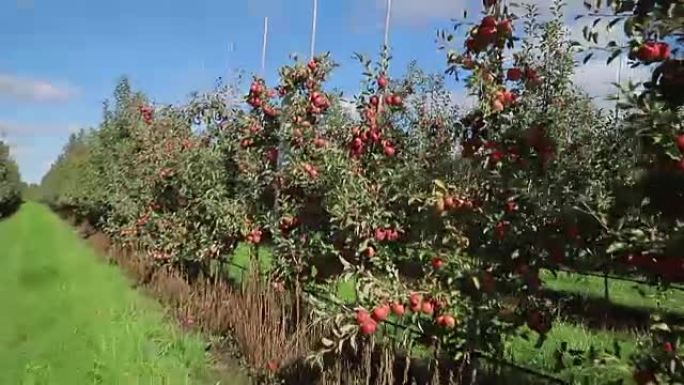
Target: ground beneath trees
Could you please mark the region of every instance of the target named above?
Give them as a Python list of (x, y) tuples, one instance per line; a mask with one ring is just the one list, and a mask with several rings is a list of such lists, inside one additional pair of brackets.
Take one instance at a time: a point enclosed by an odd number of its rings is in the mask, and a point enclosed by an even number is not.
[(185, 333), (176, 328), (157, 303), (135, 291), (116, 267), (108, 265), (80, 240), (73, 230), (45, 207), (30, 202), (11, 218), (0, 222), (0, 356), (0, 384), (43, 384), (48, 385), (103, 384), (167, 385), (184, 384), (243, 384), (245, 378), (228, 374), (229, 378), (219, 381), (202, 339), (198, 336)]

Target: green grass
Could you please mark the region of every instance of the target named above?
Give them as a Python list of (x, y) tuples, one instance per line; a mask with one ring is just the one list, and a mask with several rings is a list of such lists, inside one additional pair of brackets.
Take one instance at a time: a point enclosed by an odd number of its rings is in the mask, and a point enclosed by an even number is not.
[[(537, 334), (524, 327), (521, 333), (527, 337), (517, 336), (513, 337), (507, 342), (506, 351), (506, 357), (512, 361), (562, 378), (571, 382), (579, 381), (591, 384), (602, 384), (619, 379), (625, 379), (627, 384), (631, 383), (631, 374), (628, 363), (629, 357), (635, 350), (636, 335), (629, 333), (591, 330), (581, 325), (557, 321), (548, 335), (542, 346), (537, 348)], [(574, 350), (586, 351), (593, 346), (597, 353), (597, 357), (602, 357), (606, 360), (605, 365), (585, 365), (584, 369), (573, 365), (574, 356), (568, 353), (563, 355), (563, 366), (558, 367), (557, 353), (561, 348), (563, 344), (567, 344), (567, 352)], [(619, 358), (614, 358), (616, 344), (619, 350)]]
[[(645, 284), (640, 284), (613, 279), (609, 279), (609, 295), (610, 301), (616, 304), (637, 308), (652, 309), (661, 309), (666, 311), (684, 313), (684, 291), (673, 289), (660, 291), (656, 288)], [(586, 276), (563, 272), (558, 272), (556, 277), (549, 271), (542, 271), (542, 277), (547, 288), (557, 291), (576, 294), (591, 298), (604, 298), (604, 282), (602, 277)]]
[[(620, 332), (593, 330), (584, 326), (560, 320), (554, 323), (553, 328), (542, 345), (537, 347), (537, 334), (524, 327), (520, 336), (513, 336), (506, 342), (506, 358), (524, 366), (534, 368), (542, 372), (559, 377), (571, 382), (594, 384), (601, 384), (624, 378), (626, 384), (633, 384), (629, 364), (629, 357), (634, 352), (637, 335), (626, 331)], [(609, 280), (610, 298), (614, 303), (632, 307), (651, 309), (661, 307), (670, 311), (684, 311), (684, 292), (676, 290), (659, 291), (653, 287), (616, 280)], [(562, 272), (555, 276), (550, 271), (543, 271), (542, 275), (546, 287), (558, 291), (598, 298), (603, 298), (603, 279), (599, 277), (584, 276)], [(604, 364), (578, 366), (573, 364), (572, 350), (586, 351), (591, 347), (595, 348), (598, 361), (604, 359)], [(349, 303), (354, 303), (356, 299), (354, 281), (336, 281), (338, 296)], [(240, 246), (233, 261), (241, 266), (249, 266), (249, 248)], [(270, 267), (272, 256), (265, 247), (261, 249), (260, 262), (262, 269)], [(558, 351), (566, 344), (566, 352), (563, 356), (562, 366), (558, 366)], [(616, 345), (619, 350), (619, 358), (613, 357)], [(236, 275), (243, 270), (238, 268), (230, 274)]]
[[(25, 385), (71, 385), (92, 384), (145, 385), (216, 384), (209, 356), (205, 353), (203, 341), (197, 336), (180, 332), (168, 323), (159, 304), (135, 292), (117, 268), (100, 261), (72, 230), (46, 208), (35, 204), (27, 204), (13, 217), (0, 223), (0, 257), (2, 261), (0, 293), (0, 384)], [(246, 383), (234, 374), (226, 384)]]

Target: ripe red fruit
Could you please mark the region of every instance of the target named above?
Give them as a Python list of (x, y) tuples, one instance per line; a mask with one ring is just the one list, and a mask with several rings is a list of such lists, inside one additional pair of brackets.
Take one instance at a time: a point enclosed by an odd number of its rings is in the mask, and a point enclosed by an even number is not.
[(478, 36), (477, 34), (478, 39), (482, 39), (482, 41), (489, 42), (494, 39), (497, 33), (497, 29), (496, 26), (490, 27), (482, 26), (478, 28)]
[(391, 105), (396, 106), (401, 106), (403, 102), (403, 100), (401, 96), (399, 95), (393, 95)]
[(374, 232), (374, 236), (375, 240), (379, 242), (383, 242), (387, 237), (387, 232), (385, 229), (381, 228), (377, 228)]
[(480, 26), (488, 28), (495, 27), (497, 26), (497, 21), (495, 17), (490, 15), (484, 17), (481, 21)]
[(511, 81), (517, 81), (521, 79), (522, 77), (522, 71), (518, 68), (509, 68), (507, 72), (507, 79)]
[(370, 258), (374, 257), (376, 252), (374, 247), (370, 246), (369, 246), (364, 250), (364, 255), (365, 253), (366, 257)]
[(245, 138), (241, 140), (240, 145), (243, 148), (247, 148), (252, 144), (252, 140), (248, 138)]
[(378, 322), (382, 322), (386, 320), (389, 315), (390, 309), (389, 305), (385, 304), (383, 304), (373, 309), (372, 316), (373, 319)]
[(505, 222), (500, 222), (495, 225), (494, 230), (495, 235), (497, 239), (501, 240), (505, 237), (508, 224)]
[(266, 151), (266, 155), (267, 159), (271, 162), (276, 162), (278, 157), (278, 150), (275, 148), (271, 148)]
[(667, 353), (672, 353), (674, 350), (673, 346), (671, 342), (665, 342), (663, 345), (663, 350)]
[(366, 310), (365, 309), (361, 309), (356, 311), (356, 318), (357, 324), (361, 325), (372, 320), (370, 313)]
[(377, 328), (377, 325), (375, 321), (371, 320), (360, 325), (360, 330), (362, 334), (366, 335), (370, 335), (374, 334)]
[(325, 139), (318, 137), (314, 139), (314, 146), (318, 148), (324, 148), (327, 143), (327, 141)]
[(439, 257), (433, 257), (431, 261), (432, 267), (437, 270), (443, 267), (444, 265), (444, 261)]
[(383, 75), (380, 75), (377, 79), (377, 83), (379, 87), (379, 88), (383, 88), (387, 87), (388, 83), (388, 79)]
[(662, 61), (668, 60), (670, 56), (670, 48), (668, 44), (664, 42), (659, 42), (655, 44), (658, 51), (658, 55), (657, 60)]
[(504, 19), (498, 23), (497, 28), (498, 32), (499, 32), (506, 36), (510, 35), (512, 32), (512, 24), (510, 19)]
[(506, 202), (505, 209), (507, 213), (513, 213), (517, 211), (518, 211), (518, 204), (514, 201), (512, 200), (510, 200)]
[(453, 197), (452, 196), (448, 196), (444, 198), (444, 208), (448, 210), (456, 208), (455, 207), (456, 203)]
[(684, 134), (679, 134), (676, 138), (676, 143), (679, 150), (684, 153)]
[(494, 150), (489, 156), (490, 161), (494, 164), (496, 164), (500, 162), (503, 158), (504, 157), (504, 153), (503, 152), (499, 150)]
[(380, 132), (377, 130), (371, 130), (369, 136), (369, 137), (373, 142), (377, 142), (380, 140), (381, 136)]
[(399, 233), (397, 230), (393, 229), (389, 229), (388, 231), (387, 229), (387, 240), (391, 241), (395, 241), (399, 239)]
[(421, 306), (420, 308), (422, 313), (429, 315), (432, 315), (434, 312), (434, 307), (433, 303), (428, 301), (424, 301)]
[(422, 297), (421, 295), (416, 293), (412, 293), (409, 297), (409, 303), (412, 307), (419, 306), (422, 302)]
[(405, 310), (404, 305), (396, 302), (391, 305), (391, 312), (397, 316), (402, 316), (405, 314)]
[(636, 53), (636, 57), (641, 61), (649, 63), (655, 61), (659, 59), (661, 48), (654, 42), (647, 42), (638, 47)]
[(393, 157), (394, 156), (396, 152), (395, 148), (390, 145), (386, 145), (388, 146), (384, 146), (383, 151), (385, 155), (389, 157)]
[(493, 101), (491, 106), (492, 108), (495, 112), (499, 112), (503, 111), (505, 107), (502, 101), (497, 99)]
[(374, 95), (370, 97), (370, 104), (374, 106), (378, 106), (379, 102), (379, 100), (378, 96)]
[(317, 67), (317, 62), (314, 60), (310, 60), (307, 65), (307, 67), (310, 69), (308, 70), (314, 71)]
[(456, 320), (453, 316), (449, 315), (440, 315), (436, 320), (437, 324), (443, 328), (452, 329), (456, 326)]

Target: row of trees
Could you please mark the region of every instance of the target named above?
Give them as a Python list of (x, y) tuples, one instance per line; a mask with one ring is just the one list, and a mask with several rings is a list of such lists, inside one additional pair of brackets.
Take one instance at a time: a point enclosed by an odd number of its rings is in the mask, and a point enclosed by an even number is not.
[(8, 215), (14, 212), (21, 202), (21, 182), (18, 168), (15, 162), (10, 156), (10, 147), (0, 139), (0, 218)]
[[(382, 329), (388, 317), (425, 336), (442, 351), (469, 362), (479, 353), (502, 356), (505, 338), (525, 324), (543, 337), (552, 327), (552, 308), (540, 295), (539, 269), (565, 265), (581, 269), (644, 275), (667, 282), (684, 277), (680, 231), (681, 170), (677, 166), (682, 111), (675, 85), (683, 78), (667, 42), (681, 44), (681, 25), (672, 24), (673, 12), (681, 19), (681, 1), (654, 1), (645, 12), (643, 2), (612, 4), (630, 38), (634, 64), (660, 64), (645, 90), (627, 89), (623, 115), (607, 116), (597, 111), (589, 98), (572, 84), (576, 43), (571, 42), (563, 22), (562, 1), (554, 2), (551, 20), (539, 20), (533, 5), (512, 9), (495, 0), (487, 0), (483, 17), (469, 27), (463, 47), (447, 49), (449, 71), (463, 77), (469, 92), (480, 102), (470, 111), (460, 111), (453, 103), (440, 75), (427, 74), (412, 65), (403, 77), (390, 78), (387, 51), (375, 62), (359, 56), (364, 72), (363, 86), (355, 98), (358, 115), (349, 114), (337, 94), (326, 89), (325, 83), (335, 65), (327, 54), (280, 69), (280, 83), (270, 87), (257, 77), (250, 82), (244, 105), (232, 103), (240, 87), (225, 86), (175, 107), (154, 106), (124, 80), (119, 85), (98, 129), (74, 135), (42, 183), (44, 198), (56, 207), (67, 208), (100, 227), (118, 242), (140, 249), (160, 265), (173, 265), (193, 277), (220, 272), (240, 242), (269, 245), (275, 257), (274, 284), (291, 288), (296, 298), (308, 299), (297, 311), (311, 310), (330, 333), (314, 360)], [(682, 381), (682, 359), (675, 349), (682, 333), (673, 325), (657, 324), (660, 330), (639, 357), (635, 379), (642, 384), (657, 379)], [(335, 280), (354, 278), (357, 302), (349, 304), (335, 292)], [(443, 33), (444, 46), (462, 39)]]

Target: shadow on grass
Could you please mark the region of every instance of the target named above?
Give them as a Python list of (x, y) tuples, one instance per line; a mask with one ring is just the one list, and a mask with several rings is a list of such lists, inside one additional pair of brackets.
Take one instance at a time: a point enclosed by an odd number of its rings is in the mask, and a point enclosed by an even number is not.
[(19, 211), (20, 208), (24, 201), (20, 199), (14, 200), (0, 204), (0, 220), (5, 220), (12, 216)]
[[(645, 330), (649, 328), (650, 317), (654, 309), (642, 308), (614, 303), (606, 299), (577, 294), (572, 292), (551, 290), (546, 289), (542, 295), (556, 303), (561, 313), (565, 317), (594, 329), (627, 330)], [(684, 322), (684, 314), (661, 310), (661, 314), (666, 322)]]

